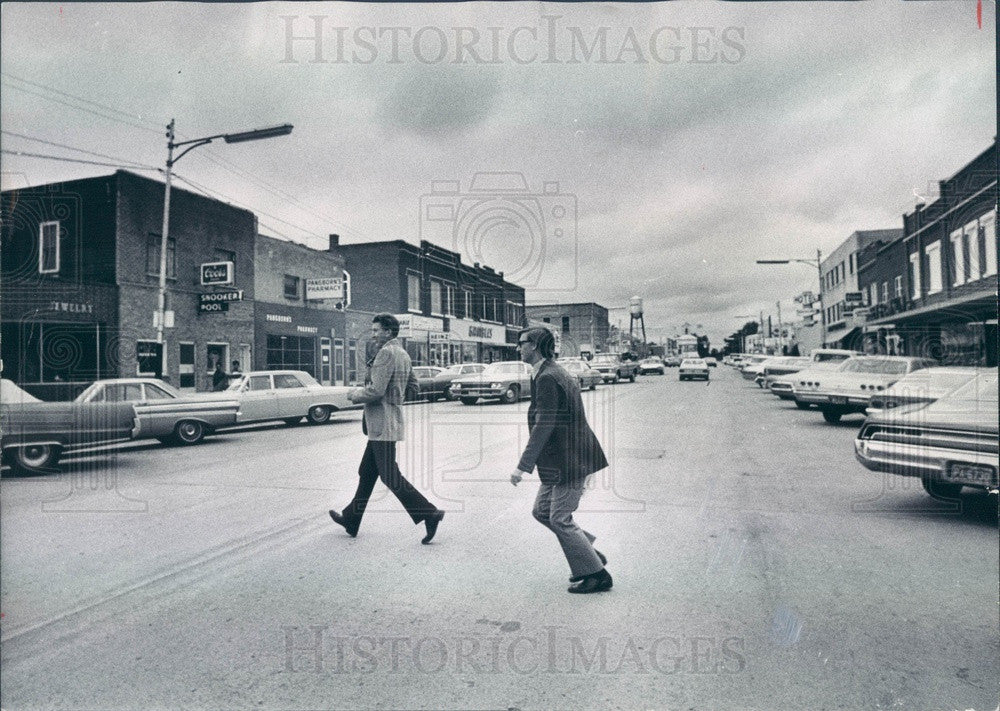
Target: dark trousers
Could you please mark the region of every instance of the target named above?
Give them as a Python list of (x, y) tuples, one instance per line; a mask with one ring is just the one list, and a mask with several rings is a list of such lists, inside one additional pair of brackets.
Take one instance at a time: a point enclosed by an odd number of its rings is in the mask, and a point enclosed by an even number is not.
[(414, 523), (419, 523), (437, 510), (402, 474), (396, 463), (396, 443), (392, 441), (375, 441), (369, 440), (359, 467), (359, 482), (353, 501), (341, 512), (347, 521), (355, 525), (359, 525), (371, 496), (376, 480), (380, 479), (393, 493), (404, 507)]

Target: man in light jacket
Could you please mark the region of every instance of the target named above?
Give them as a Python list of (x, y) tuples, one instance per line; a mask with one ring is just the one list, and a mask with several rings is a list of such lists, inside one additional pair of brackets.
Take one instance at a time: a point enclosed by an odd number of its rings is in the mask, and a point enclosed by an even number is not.
[(404, 425), (402, 407), (408, 387), (416, 387), (416, 380), (412, 373), (411, 359), (396, 339), (399, 329), (399, 321), (390, 314), (378, 314), (373, 319), (372, 338), (379, 348), (370, 367), (370, 379), (366, 379), (366, 387), (354, 389), (349, 396), (352, 402), (364, 403), (363, 430), (368, 435), (368, 441), (359, 469), (358, 487), (351, 503), (340, 512), (329, 510), (330, 517), (345, 529), (350, 536), (356, 536), (363, 516), (377, 479), (381, 479), (402, 504), (415, 524), (425, 522), (426, 534), (421, 543), (428, 544), (433, 539), (444, 513), (428, 501), (402, 474), (396, 462), (396, 442), (404, 439)]
[(599, 442), (587, 422), (577, 379), (554, 361), (555, 340), (547, 327), (525, 329), (518, 335), (518, 346), (522, 361), (532, 365), (531, 402), (528, 410), (529, 440), (518, 464), (510, 479), (515, 486), (536, 467), (541, 483), (532, 513), (535, 518), (555, 534), (571, 568), (569, 593), (594, 593), (611, 589), (612, 578), (605, 568), (606, 558), (593, 547), (594, 536), (580, 528), (573, 519), (589, 475), (606, 467), (608, 463)]

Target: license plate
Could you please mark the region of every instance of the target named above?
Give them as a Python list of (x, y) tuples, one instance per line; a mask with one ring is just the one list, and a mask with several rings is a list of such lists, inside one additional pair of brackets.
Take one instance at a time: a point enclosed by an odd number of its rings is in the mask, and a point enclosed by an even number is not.
[(831, 404), (840, 405), (847, 405), (847, 398), (844, 396), (831, 396), (830, 399)]
[(952, 481), (973, 484), (996, 485), (997, 481), (996, 473), (993, 467), (985, 465), (978, 465), (953, 462), (948, 464), (945, 469), (945, 478)]

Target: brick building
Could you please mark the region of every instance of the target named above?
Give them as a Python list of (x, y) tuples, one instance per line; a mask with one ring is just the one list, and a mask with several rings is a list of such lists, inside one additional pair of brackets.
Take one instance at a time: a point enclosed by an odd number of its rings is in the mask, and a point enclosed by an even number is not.
[(865, 327), (871, 349), (887, 348), (890, 343), (902, 353), (932, 357), (949, 364), (997, 365), (997, 148), (995, 143), (948, 179), (939, 181), (938, 198), (929, 205), (919, 204), (913, 212), (903, 215), (903, 235), (882, 247), (864, 276), (871, 300)]
[(609, 331), (608, 310), (600, 305), (592, 302), (563, 304), (532, 304), (525, 308), (530, 319), (535, 319), (554, 326), (561, 335), (561, 346), (560, 355), (567, 357), (579, 357), (582, 351), (593, 353), (606, 351), (609, 347)]
[(460, 255), (423, 240), (418, 246), (399, 240), (340, 245), (336, 235), (331, 235), (330, 249), (343, 255), (345, 267), (351, 278), (351, 305), (347, 315), (347, 331), (354, 337), (366, 339), (374, 313), (385, 312), (395, 314), (401, 323), (400, 339), (415, 364), (449, 365), (453, 363), (509, 360), (516, 357), (516, 334), (525, 322), (523, 288), (504, 280), (503, 273), (477, 263), (471, 266), (462, 263)]
[[(159, 271), (164, 184), (122, 170), (110, 175), (4, 192), (2, 196), (3, 221), (2, 308), (0, 313), (4, 375), (38, 393), (65, 397), (95, 378), (156, 375), (184, 389), (209, 388), (213, 363), (248, 353), (254, 340), (254, 243), (257, 220), (253, 213), (180, 189), (172, 189), (170, 234), (167, 252), (167, 324), (161, 349), (153, 319), (158, 307)], [(212, 262), (232, 263), (232, 283), (221, 286), (202, 286), (200, 266)], [(226, 310), (201, 311), (202, 300), (224, 292), (240, 298), (225, 301)]]
[[(358, 381), (358, 339), (346, 337), (344, 277), (344, 260), (339, 253), (316, 250), (303, 245), (258, 234), (255, 244), (255, 261), (254, 346), (256, 369), (293, 369), (307, 371), (323, 384), (352, 384)], [(251, 363), (240, 358), (243, 369), (250, 369)]]

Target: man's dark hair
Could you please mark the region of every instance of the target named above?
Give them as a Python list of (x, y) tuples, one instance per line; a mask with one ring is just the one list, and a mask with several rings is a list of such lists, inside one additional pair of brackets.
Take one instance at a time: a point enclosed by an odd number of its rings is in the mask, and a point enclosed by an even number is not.
[(390, 313), (381, 313), (374, 316), (372, 323), (373, 322), (379, 324), (381, 328), (390, 332), (393, 338), (397, 337), (400, 327), (398, 319)]
[(548, 328), (540, 327), (535, 327), (522, 330), (518, 335), (518, 340), (521, 340), (522, 336), (527, 340), (534, 344), (535, 348), (543, 358), (550, 359), (554, 357), (555, 353), (555, 339), (552, 333)]

